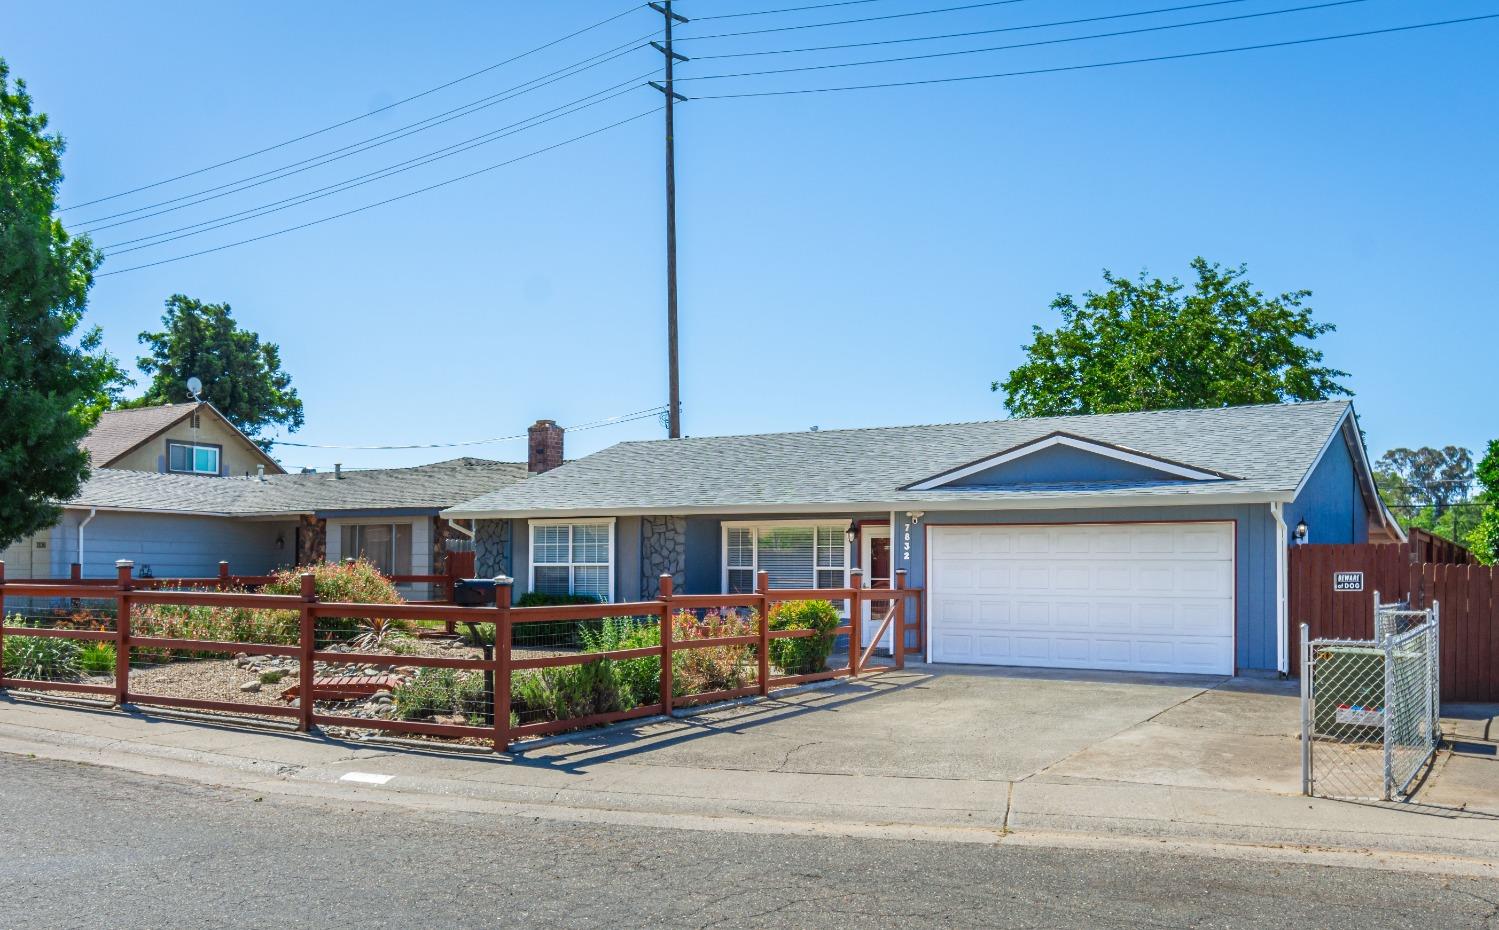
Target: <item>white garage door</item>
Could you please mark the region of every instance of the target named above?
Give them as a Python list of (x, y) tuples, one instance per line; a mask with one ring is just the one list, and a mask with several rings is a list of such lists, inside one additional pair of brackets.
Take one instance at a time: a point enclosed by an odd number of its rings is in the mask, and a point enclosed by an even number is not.
[(1234, 631), (1234, 540), (1232, 523), (1183, 523), (929, 528), (932, 656), (933, 661), (1022, 666), (1232, 674)]

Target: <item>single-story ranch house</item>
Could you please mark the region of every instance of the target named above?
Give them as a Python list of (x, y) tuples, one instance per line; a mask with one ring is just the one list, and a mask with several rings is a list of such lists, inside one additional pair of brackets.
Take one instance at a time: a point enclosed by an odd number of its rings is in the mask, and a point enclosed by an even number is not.
[(514, 576), (516, 591), (588, 594), (619, 602), (656, 595), (659, 576), (670, 573), (679, 593), (749, 591), (758, 570), (767, 571), (772, 587), (842, 587), (855, 565), (878, 586), (903, 569), (909, 586), (923, 588), (928, 661), (1223, 674), (1286, 671), (1287, 547), (1298, 542), (1356, 542), (1402, 535), (1378, 496), (1351, 403), (1328, 402), (622, 443), (444, 510), (449, 520), (475, 520), (478, 574)]
[(137, 574), (160, 578), (213, 577), (224, 560), (236, 575), (261, 575), (282, 567), (356, 556), (367, 557), (389, 575), (442, 573), (449, 541), (472, 536), (472, 530), (438, 516), (441, 509), (524, 480), (531, 472), (562, 464), (561, 429), (549, 421), (537, 423), (530, 462), (515, 463), (463, 458), (418, 467), (288, 474), (207, 402), (108, 412), (84, 441), (94, 471), (77, 496), (64, 503), (60, 522), (3, 550), (7, 578), (66, 578), (75, 562), (85, 577), (113, 577), (115, 559), (134, 560)]

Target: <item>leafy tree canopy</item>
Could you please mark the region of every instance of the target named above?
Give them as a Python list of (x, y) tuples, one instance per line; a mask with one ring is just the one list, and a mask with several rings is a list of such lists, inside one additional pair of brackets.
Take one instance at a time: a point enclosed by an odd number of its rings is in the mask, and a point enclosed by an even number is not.
[(141, 332), (139, 339), (151, 353), (138, 359), (137, 364), (152, 379), (144, 395), (128, 403), (134, 407), (186, 401), (188, 378), (197, 377), (204, 383), (202, 398), (212, 403), (227, 419), (267, 451), (273, 443), (261, 433), (272, 426), (284, 426), (290, 433), (304, 425), (303, 405), (286, 372), (282, 371), (278, 345), (261, 342), (257, 334), (238, 327), (227, 303), (206, 303), (177, 293), (166, 301), (161, 332)]
[(1480, 498), (1485, 504), (1478, 525), (1466, 537), (1467, 546), (1481, 559), (1490, 564), (1499, 561), (1499, 438), (1488, 443), (1487, 451), (1477, 468), (1476, 475), (1481, 491)]
[(1432, 506), (1436, 517), (1442, 516), (1454, 502), (1466, 500), (1474, 478), (1472, 454), (1468, 449), (1454, 446), (1441, 448), (1423, 447), (1418, 449), (1400, 448), (1391, 449), (1382, 456), (1376, 466), (1380, 473), (1394, 478), (1391, 484), (1406, 500), (1399, 501), (1404, 505)]
[(88, 471), (88, 459), (78, 445), (101, 411), (116, 400), (127, 381), (112, 358), (99, 351), (100, 335), (96, 327), (80, 332), (88, 291), (102, 257), (86, 237), (71, 238), (54, 216), (64, 142), (57, 134), (47, 132), (47, 116), (35, 112), (24, 81), (10, 83), (8, 66), (0, 58), (0, 545), (5, 545), (52, 524), (60, 514), (57, 503), (75, 496)]
[(1062, 315), (1063, 326), (1049, 332), (1035, 326), (1026, 361), (991, 389), (1004, 392), (1006, 406), (1013, 415), (1027, 417), (1320, 400), (1351, 393), (1337, 381), (1348, 373), (1322, 365), (1323, 354), (1308, 344), (1335, 326), (1315, 321), (1303, 303), (1311, 291), (1292, 291), (1269, 299), (1246, 280), (1246, 266), (1228, 269), (1199, 257), (1190, 263), (1197, 279), (1190, 285), (1141, 275), (1136, 282), (1104, 272), (1107, 291), (1085, 293), (1081, 307), (1071, 295), (1059, 295), (1050, 306)]

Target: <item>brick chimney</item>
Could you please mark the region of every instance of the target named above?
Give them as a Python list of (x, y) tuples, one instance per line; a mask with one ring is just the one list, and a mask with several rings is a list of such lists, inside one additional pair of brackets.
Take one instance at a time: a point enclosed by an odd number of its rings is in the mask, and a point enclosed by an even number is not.
[(542, 419), (533, 424), (528, 430), (529, 443), (528, 448), (528, 471), (532, 474), (538, 474), (563, 465), (564, 431), (554, 420)]

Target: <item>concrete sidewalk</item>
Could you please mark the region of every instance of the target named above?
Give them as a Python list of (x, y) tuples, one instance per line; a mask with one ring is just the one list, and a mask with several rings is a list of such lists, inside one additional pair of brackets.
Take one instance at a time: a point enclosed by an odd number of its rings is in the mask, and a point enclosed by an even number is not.
[(1476, 751), (1443, 752), (1417, 804), (1360, 804), (1305, 798), (1296, 793), (1294, 733), (1286, 734), (1284, 688), (1233, 682), (1095, 675), (935, 674), (919, 669), (676, 719), (656, 719), (587, 733), (505, 757), (356, 743), (213, 721), (68, 706), (16, 695), (0, 696), (0, 752), (81, 762), (276, 793), (333, 796), (359, 803), (582, 822), (647, 823), (676, 828), (891, 836), (949, 842), (1077, 844), (1116, 843), (1195, 849), (1210, 854), (1326, 861), (1499, 877), (1499, 761), (1484, 751), (1492, 723), (1477, 716), (1451, 723)]

